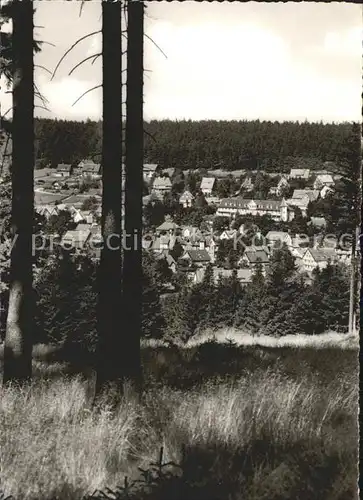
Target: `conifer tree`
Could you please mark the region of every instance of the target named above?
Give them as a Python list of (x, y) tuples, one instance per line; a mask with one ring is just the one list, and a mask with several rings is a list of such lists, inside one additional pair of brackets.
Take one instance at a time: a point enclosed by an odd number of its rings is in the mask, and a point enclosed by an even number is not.
[(257, 263), (252, 278), (252, 282), (248, 285), (242, 298), (239, 302), (238, 308), (236, 314), (236, 326), (241, 327), (252, 333), (257, 333), (263, 325), (261, 315), (264, 306), (266, 295), (266, 285), (261, 263)]

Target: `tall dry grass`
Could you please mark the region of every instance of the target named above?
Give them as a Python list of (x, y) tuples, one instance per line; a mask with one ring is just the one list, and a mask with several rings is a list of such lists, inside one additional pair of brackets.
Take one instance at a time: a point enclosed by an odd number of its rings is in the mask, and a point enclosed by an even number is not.
[[(357, 380), (354, 374), (350, 380), (338, 378), (327, 385), (304, 377), (298, 381), (270, 370), (257, 370), (229, 382), (207, 382), (188, 391), (165, 387), (148, 389), (141, 405), (126, 395), (119, 409), (114, 414), (105, 407), (99, 411), (91, 410), (88, 396), (92, 391), (91, 382), (78, 378), (50, 381), (39, 379), (26, 389), (0, 388), (0, 489), (20, 500), (79, 499), (97, 489), (114, 488), (123, 482), (124, 476), (137, 477), (137, 466), (146, 467), (156, 456), (160, 446), (164, 446), (165, 460), (184, 461), (185, 468), (201, 493), (192, 498), (215, 499), (274, 500), (306, 498), (301, 493), (311, 500), (350, 500), (354, 499), (357, 476)], [(186, 450), (181, 456), (182, 444)]]
[[(256, 346), (272, 348), (280, 348), (284, 347), (299, 348), (307, 348), (324, 349), (328, 347), (347, 349), (357, 349), (359, 345), (359, 335), (330, 331), (317, 335), (307, 335), (303, 334), (293, 335), (283, 335), (280, 337), (273, 337), (269, 335), (255, 335), (241, 329), (230, 327), (231, 328), (208, 329), (193, 337), (185, 344), (179, 344), (186, 348), (197, 346), (209, 341), (214, 341), (220, 343), (225, 343), (231, 341), (239, 346)], [(153, 347), (163, 346), (166, 343), (161, 340), (150, 339), (143, 341), (143, 345)]]

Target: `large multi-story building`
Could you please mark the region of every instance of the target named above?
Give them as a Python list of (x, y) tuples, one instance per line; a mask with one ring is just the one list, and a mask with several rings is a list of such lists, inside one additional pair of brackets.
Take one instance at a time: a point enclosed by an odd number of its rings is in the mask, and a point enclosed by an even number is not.
[(294, 217), (294, 211), (292, 207), (288, 205), (285, 199), (279, 200), (259, 200), (245, 199), (238, 197), (234, 198), (227, 198), (222, 200), (217, 210), (216, 215), (220, 216), (235, 217), (238, 215), (249, 215), (258, 216), (269, 215), (273, 220), (286, 222), (291, 221)]

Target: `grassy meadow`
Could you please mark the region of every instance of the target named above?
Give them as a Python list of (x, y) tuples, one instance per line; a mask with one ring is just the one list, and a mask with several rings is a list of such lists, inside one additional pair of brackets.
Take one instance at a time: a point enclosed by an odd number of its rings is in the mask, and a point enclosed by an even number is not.
[[(34, 350), (34, 379), (31, 386), (20, 390), (15, 387), (0, 388), (0, 492), (17, 500), (119, 499), (200, 500), (352, 500), (357, 498), (358, 462), (358, 352), (356, 343), (327, 343), (319, 349), (309, 344), (275, 346), (238, 342), (221, 343), (209, 340), (207, 336), (187, 348), (145, 345), (142, 350), (145, 379), (145, 392), (141, 402), (137, 402), (127, 390), (122, 403), (115, 413), (105, 405), (97, 410), (91, 408), (94, 380), (93, 372), (71, 362), (66, 363), (57, 352), (38, 345)], [(156, 466), (161, 447), (164, 466)], [(144, 477), (143, 482), (131, 483)]]

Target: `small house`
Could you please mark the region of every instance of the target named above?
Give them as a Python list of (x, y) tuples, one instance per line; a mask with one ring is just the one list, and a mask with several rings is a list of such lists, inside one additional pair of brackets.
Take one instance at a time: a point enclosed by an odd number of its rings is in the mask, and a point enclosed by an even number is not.
[(61, 244), (63, 248), (71, 250), (72, 249), (80, 250), (85, 248), (86, 244), (90, 239), (92, 234), (90, 229), (80, 230), (70, 230), (65, 233), (61, 240)]
[(167, 220), (161, 224), (161, 225), (156, 228), (156, 233), (159, 234), (167, 234), (167, 233), (171, 234), (175, 234), (178, 229), (180, 229), (180, 227), (175, 223), (171, 221)]
[(156, 164), (144, 164), (143, 167), (143, 177), (145, 181), (147, 181), (151, 180), (154, 175), (156, 174), (159, 169), (158, 165)]
[(158, 198), (162, 200), (164, 197), (164, 195), (170, 192), (172, 188), (172, 184), (170, 178), (168, 177), (156, 177), (153, 182), (152, 187), (152, 193), (154, 193)]
[(245, 267), (255, 268), (257, 264), (261, 264), (264, 271), (269, 263), (269, 259), (268, 254), (263, 250), (257, 249), (255, 250), (249, 250), (245, 251), (241, 259), (241, 262), (247, 266)]
[(320, 197), (323, 199), (327, 197), (328, 195), (334, 191), (330, 186), (324, 185), (320, 191)]
[(215, 182), (216, 181), (215, 177), (203, 177), (201, 182), (200, 189), (205, 196), (207, 197), (211, 196), (214, 188)]
[(278, 181), (277, 185), (270, 188), (270, 194), (274, 194), (275, 195), (280, 196), (283, 194), (284, 190), (288, 189), (290, 186), (288, 179), (287, 180), (286, 176), (282, 176), (280, 180)]
[(278, 245), (280, 248), (285, 242), (288, 247), (292, 247), (292, 239), (289, 233), (288, 233), (281, 231), (269, 231), (266, 235), (267, 244), (274, 248)]
[(310, 176), (310, 169), (298, 169), (292, 168), (290, 171), (289, 178), (292, 179), (301, 179), (308, 180)]
[[(253, 270), (249, 268), (236, 269), (237, 273), (237, 278), (240, 284), (244, 286), (248, 285), (252, 280)], [(215, 284), (218, 284), (219, 280), (232, 277), (233, 273), (232, 269), (217, 268), (213, 268), (213, 275)]]
[(101, 165), (93, 162), (91, 163), (87, 163), (82, 166), (82, 176), (85, 177), (89, 177), (93, 179), (100, 179), (101, 177)]
[(308, 225), (312, 225), (320, 229), (325, 229), (327, 224), (326, 219), (323, 217), (311, 217), (311, 219)]
[(317, 268), (321, 270), (327, 267), (329, 261), (333, 263), (337, 260), (335, 249), (329, 248), (308, 248), (303, 255), (301, 264), (303, 269), (307, 272), (311, 272)]
[(201, 266), (209, 264), (211, 260), (209, 253), (205, 250), (206, 249), (202, 250), (198, 249), (200, 250), (187, 250), (185, 253), (179, 260), (180, 261), (188, 263), (191, 265), (194, 265)]
[(71, 168), (72, 168), (70, 164), (62, 164), (64, 163), (58, 164), (56, 172), (54, 175), (58, 177), (69, 177), (71, 174)]
[(232, 240), (237, 237), (238, 234), (237, 230), (233, 229), (231, 230), (224, 230), (221, 234), (219, 238), (221, 239), (219, 240)]
[(254, 185), (250, 176), (247, 176), (243, 182), (241, 186), (241, 190), (242, 189), (249, 192), (250, 190), (251, 192), (254, 188)]
[(293, 192), (292, 198), (294, 199), (299, 198), (303, 198), (308, 197), (310, 202), (311, 201), (316, 201), (318, 198), (320, 193), (319, 190), (311, 189), (295, 189)]
[(182, 208), (188, 208), (192, 206), (194, 202), (195, 198), (193, 194), (189, 191), (187, 190), (183, 192), (179, 199), (179, 203), (184, 207)]
[(330, 187), (334, 186), (335, 183), (333, 178), (332, 175), (328, 174), (324, 174), (322, 175), (318, 175), (315, 180), (314, 183), (314, 189), (320, 190), (325, 186)]

